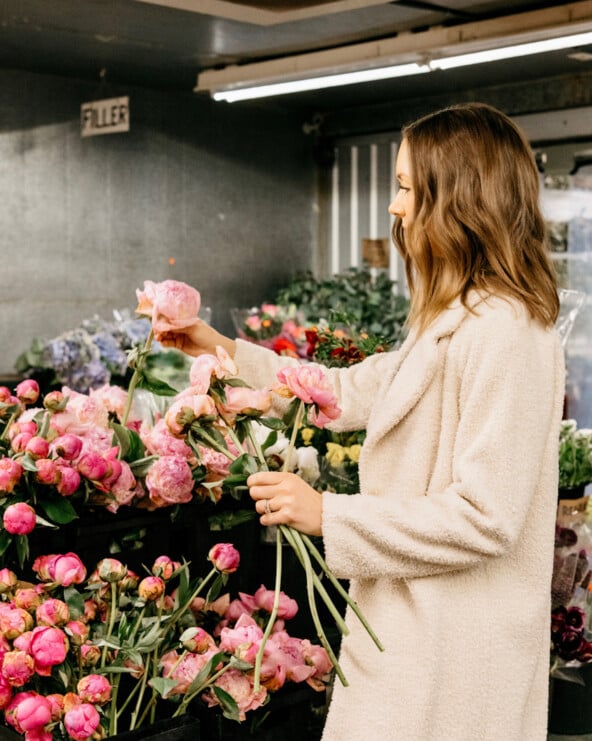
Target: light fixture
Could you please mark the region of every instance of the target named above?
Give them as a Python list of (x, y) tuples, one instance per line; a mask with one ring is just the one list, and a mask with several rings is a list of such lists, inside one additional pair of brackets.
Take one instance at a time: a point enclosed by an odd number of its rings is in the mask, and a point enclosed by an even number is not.
[(592, 1), (584, 0), (562, 6), (449, 27), (436, 27), (423, 32), (400, 34), (396, 37), (323, 51), (286, 57), (257, 63), (230, 66), (219, 70), (205, 70), (198, 75), (195, 92), (208, 91), (214, 99), (231, 102), (421, 74), (435, 70), (442, 70), (584, 46), (592, 43)]
[(347, 85), (375, 81), (423, 73), (431, 71), (428, 66), (415, 63), (406, 64), (341, 73), (281, 82), (272, 83), (250, 87), (215, 92), (211, 95), (216, 100), (223, 100), (229, 102), (259, 98)]

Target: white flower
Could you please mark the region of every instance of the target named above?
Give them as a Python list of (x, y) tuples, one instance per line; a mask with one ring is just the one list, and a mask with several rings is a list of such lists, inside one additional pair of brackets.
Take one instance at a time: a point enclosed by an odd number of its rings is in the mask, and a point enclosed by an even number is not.
[(296, 449), (295, 453), (297, 458), (296, 467), (296, 472), (311, 486), (315, 484), (320, 475), (320, 472), (317, 449), (311, 446), (304, 446)]

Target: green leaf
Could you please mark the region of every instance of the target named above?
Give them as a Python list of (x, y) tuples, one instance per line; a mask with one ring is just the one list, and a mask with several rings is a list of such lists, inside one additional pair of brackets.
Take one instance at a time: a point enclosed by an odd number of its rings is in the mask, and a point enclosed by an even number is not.
[(229, 467), (230, 474), (241, 474), (247, 476), (258, 471), (259, 469), (259, 463), (257, 458), (246, 453), (244, 453), (232, 462)]
[[(270, 429), (277, 431), (281, 431), (285, 429), (286, 425), (284, 420), (276, 417), (260, 417), (257, 421), (264, 426)], [(269, 443), (265, 446), (268, 447)]]
[(146, 453), (145, 447), (140, 437), (137, 432), (126, 427), (118, 423), (111, 423), (113, 429), (116, 443), (120, 448), (122, 459), (129, 463), (136, 461), (145, 457)]
[(19, 565), (22, 570), (24, 563), (29, 559), (29, 546), (28, 537), (25, 535), (17, 535), (14, 539)]
[(27, 453), (19, 459), (20, 463), (25, 470), (32, 472), (37, 472), (37, 467), (34, 459)]
[(74, 507), (68, 499), (61, 497), (57, 498), (46, 498), (39, 502), (40, 506), (51, 521), (60, 525), (68, 524), (78, 517)]
[(12, 543), (13, 539), (11, 534), (4, 530), (0, 531), (0, 556), (4, 555), (4, 554)]
[(210, 658), (208, 662), (205, 664), (191, 683), (188, 688), (186, 694), (191, 695), (203, 685), (205, 684), (208, 678), (212, 673), (214, 668), (220, 663), (225, 660), (226, 656), (224, 652), (218, 652)]
[(159, 396), (176, 396), (178, 391), (152, 373), (144, 369), (141, 373), (137, 384), (137, 388), (145, 389)]
[(212, 515), (208, 519), (208, 527), (210, 531), (218, 531), (229, 530), (237, 526), (257, 518), (257, 514), (254, 509), (249, 510), (241, 509), (242, 510), (230, 511)]
[(154, 690), (164, 698), (166, 698), (171, 691), (177, 686), (178, 680), (168, 678), (164, 677), (154, 677), (147, 682)]
[(71, 586), (64, 589), (63, 595), (65, 601), (69, 608), (71, 617), (74, 620), (84, 614), (85, 606), (85, 598), (75, 587)]
[(220, 704), (224, 717), (234, 721), (239, 721), (239, 712), (237, 703), (232, 696), (220, 687), (214, 684), (213, 690)]

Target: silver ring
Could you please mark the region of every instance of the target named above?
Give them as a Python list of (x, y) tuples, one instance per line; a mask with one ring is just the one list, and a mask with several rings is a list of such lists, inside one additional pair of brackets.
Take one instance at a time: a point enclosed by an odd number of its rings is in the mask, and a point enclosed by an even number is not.
[(266, 499), (265, 502), (265, 512), (268, 516), (269, 515), (273, 512), (272, 511), (270, 507), (269, 499)]

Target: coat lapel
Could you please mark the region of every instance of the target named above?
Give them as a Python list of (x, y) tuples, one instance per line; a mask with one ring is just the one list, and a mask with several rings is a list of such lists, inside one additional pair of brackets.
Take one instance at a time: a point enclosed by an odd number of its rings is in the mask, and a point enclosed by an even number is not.
[[(443, 339), (451, 336), (467, 315), (468, 309), (457, 300), (450, 308), (443, 312), (419, 338), (412, 332), (400, 349), (398, 362), (380, 389), (380, 394), (376, 401), (373, 424), (368, 426), (366, 446), (371, 446), (402, 420), (414, 407), (430, 385), (441, 362), (441, 353), (446, 351), (440, 344)], [(474, 307), (483, 299), (473, 294), (468, 302), (469, 306)]]

